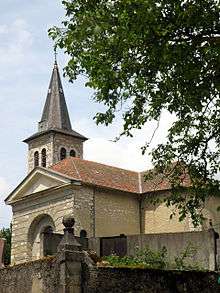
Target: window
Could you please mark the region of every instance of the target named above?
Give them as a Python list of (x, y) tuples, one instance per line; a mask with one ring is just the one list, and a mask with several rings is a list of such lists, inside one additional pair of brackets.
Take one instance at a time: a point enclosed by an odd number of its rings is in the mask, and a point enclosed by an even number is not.
[(46, 149), (44, 149), (46, 148), (42, 149), (41, 154), (41, 163), (42, 167), (46, 167)]
[(81, 230), (80, 233), (80, 238), (86, 238), (87, 237), (87, 233), (86, 230)]
[(66, 149), (65, 148), (61, 148), (60, 151), (60, 160), (62, 160), (66, 158)]
[(39, 153), (37, 150), (34, 154), (34, 167), (40, 166), (39, 165)]
[(75, 150), (71, 150), (70, 153), (71, 158), (72, 157), (76, 157), (76, 153)]

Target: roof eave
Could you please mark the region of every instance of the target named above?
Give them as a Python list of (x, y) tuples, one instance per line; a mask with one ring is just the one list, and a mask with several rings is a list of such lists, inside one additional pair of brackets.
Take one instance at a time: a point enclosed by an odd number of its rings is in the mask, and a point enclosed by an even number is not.
[(84, 141), (88, 140), (88, 138), (80, 135), (80, 136), (75, 135), (70, 133), (65, 133), (65, 132), (61, 130), (50, 129), (48, 130), (43, 132), (35, 133), (35, 134), (31, 136), (26, 139), (23, 140), (24, 143), (28, 143), (28, 142), (41, 136), (45, 135), (49, 133), (60, 133), (64, 135), (71, 136), (73, 137), (81, 140)]

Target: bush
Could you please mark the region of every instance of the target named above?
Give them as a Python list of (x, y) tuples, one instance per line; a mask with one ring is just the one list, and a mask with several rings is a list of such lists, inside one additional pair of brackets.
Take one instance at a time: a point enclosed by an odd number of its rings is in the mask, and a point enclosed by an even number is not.
[(193, 262), (193, 258), (197, 252), (197, 248), (190, 243), (189, 243), (184, 250), (180, 252), (181, 253), (174, 258), (174, 263), (169, 263), (167, 257), (167, 250), (165, 246), (160, 250), (156, 251), (151, 249), (148, 246), (141, 250), (136, 250), (136, 256), (128, 256), (120, 257), (116, 255), (112, 255), (104, 257), (103, 260), (104, 260), (103, 265), (109, 265), (115, 267), (122, 267), (143, 268), (164, 269), (187, 270), (202, 270), (197, 263)]
[(2, 228), (0, 231), (0, 238), (4, 238), (6, 240), (5, 243), (3, 254), (3, 262), (5, 265), (9, 265), (10, 264), (11, 254), (11, 225), (10, 228)]
[(167, 264), (167, 251), (165, 247), (164, 247), (159, 251), (155, 251), (148, 248), (150, 247), (145, 247), (145, 249), (141, 250), (137, 250), (136, 255), (135, 257), (130, 256), (120, 257), (116, 255), (107, 256), (103, 258), (103, 260), (108, 262), (110, 266), (119, 267), (126, 266), (133, 267), (154, 268), (158, 269), (162, 269), (166, 268)]
[[(197, 251), (197, 247), (192, 244), (193, 243), (188, 243), (188, 244), (184, 250), (180, 253), (180, 255), (175, 257), (174, 259), (175, 263), (174, 265), (174, 269), (181, 270), (191, 270), (195, 269), (196, 270), (200, 270), (199, 266), (197, 263), (193, 263), (192, 265), (192, 258), (196, 255)], [(191, 263), (190, 265), (189, 261), (190, 259)]]

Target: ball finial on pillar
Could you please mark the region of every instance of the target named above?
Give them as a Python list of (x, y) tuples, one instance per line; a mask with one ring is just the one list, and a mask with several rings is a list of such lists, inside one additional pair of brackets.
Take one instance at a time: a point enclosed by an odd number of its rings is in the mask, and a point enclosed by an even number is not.
[(65, 228), (73, 228), (74, 224), (75, 224), (75, 220), (73, 216), (71, 215), (65, 215), (63, 218), (62, 222)]

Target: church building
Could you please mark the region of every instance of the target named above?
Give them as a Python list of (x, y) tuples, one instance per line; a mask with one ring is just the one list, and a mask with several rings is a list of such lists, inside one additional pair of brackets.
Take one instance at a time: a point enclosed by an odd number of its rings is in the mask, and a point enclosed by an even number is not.
[[(152, 180), (144, 181), (144, 172), (137, 172), (123, 169), (83, 159), (83, 146), (87, 138), (81, 134), (72, 129), (60, 76), (57, 63), (55, 61), (45, 104), (40, 122), (38, 124), (38, 131), (23, 141), (28, 145), (28, 174), (24, 179), (11, 193), (6, 199), (6, 204), (11, 205), (13, 214), (12, 229), (12, 264), (28, 261), (41, 257), (40, 242), (41, 233), (47, 231), (62, 233), (63, 228), (62, 219), (64, 215), (72, 214), (76, 220), (75, 229), (76, 236), (83, 232), (87, 237), (116, 236), (122, 234), (127, 235), (145, 233), (180, 232), (189, 231), (193, 229), (190, 219), (186, 218), (184, 222), (179, 222), (177, 216), (170, 219), (170, 210), (162, 203), (155, 205), (151, 204), (151, 198), (164, 197), (170, 193), (170, 187), (167, 181), (161, 181), (159, 177)], [(219, 221), (219, 216), (213, 208), (206, 216), (214, 221)], [(216, 203), (211, 202), (211, 206), (216, 206)]]

